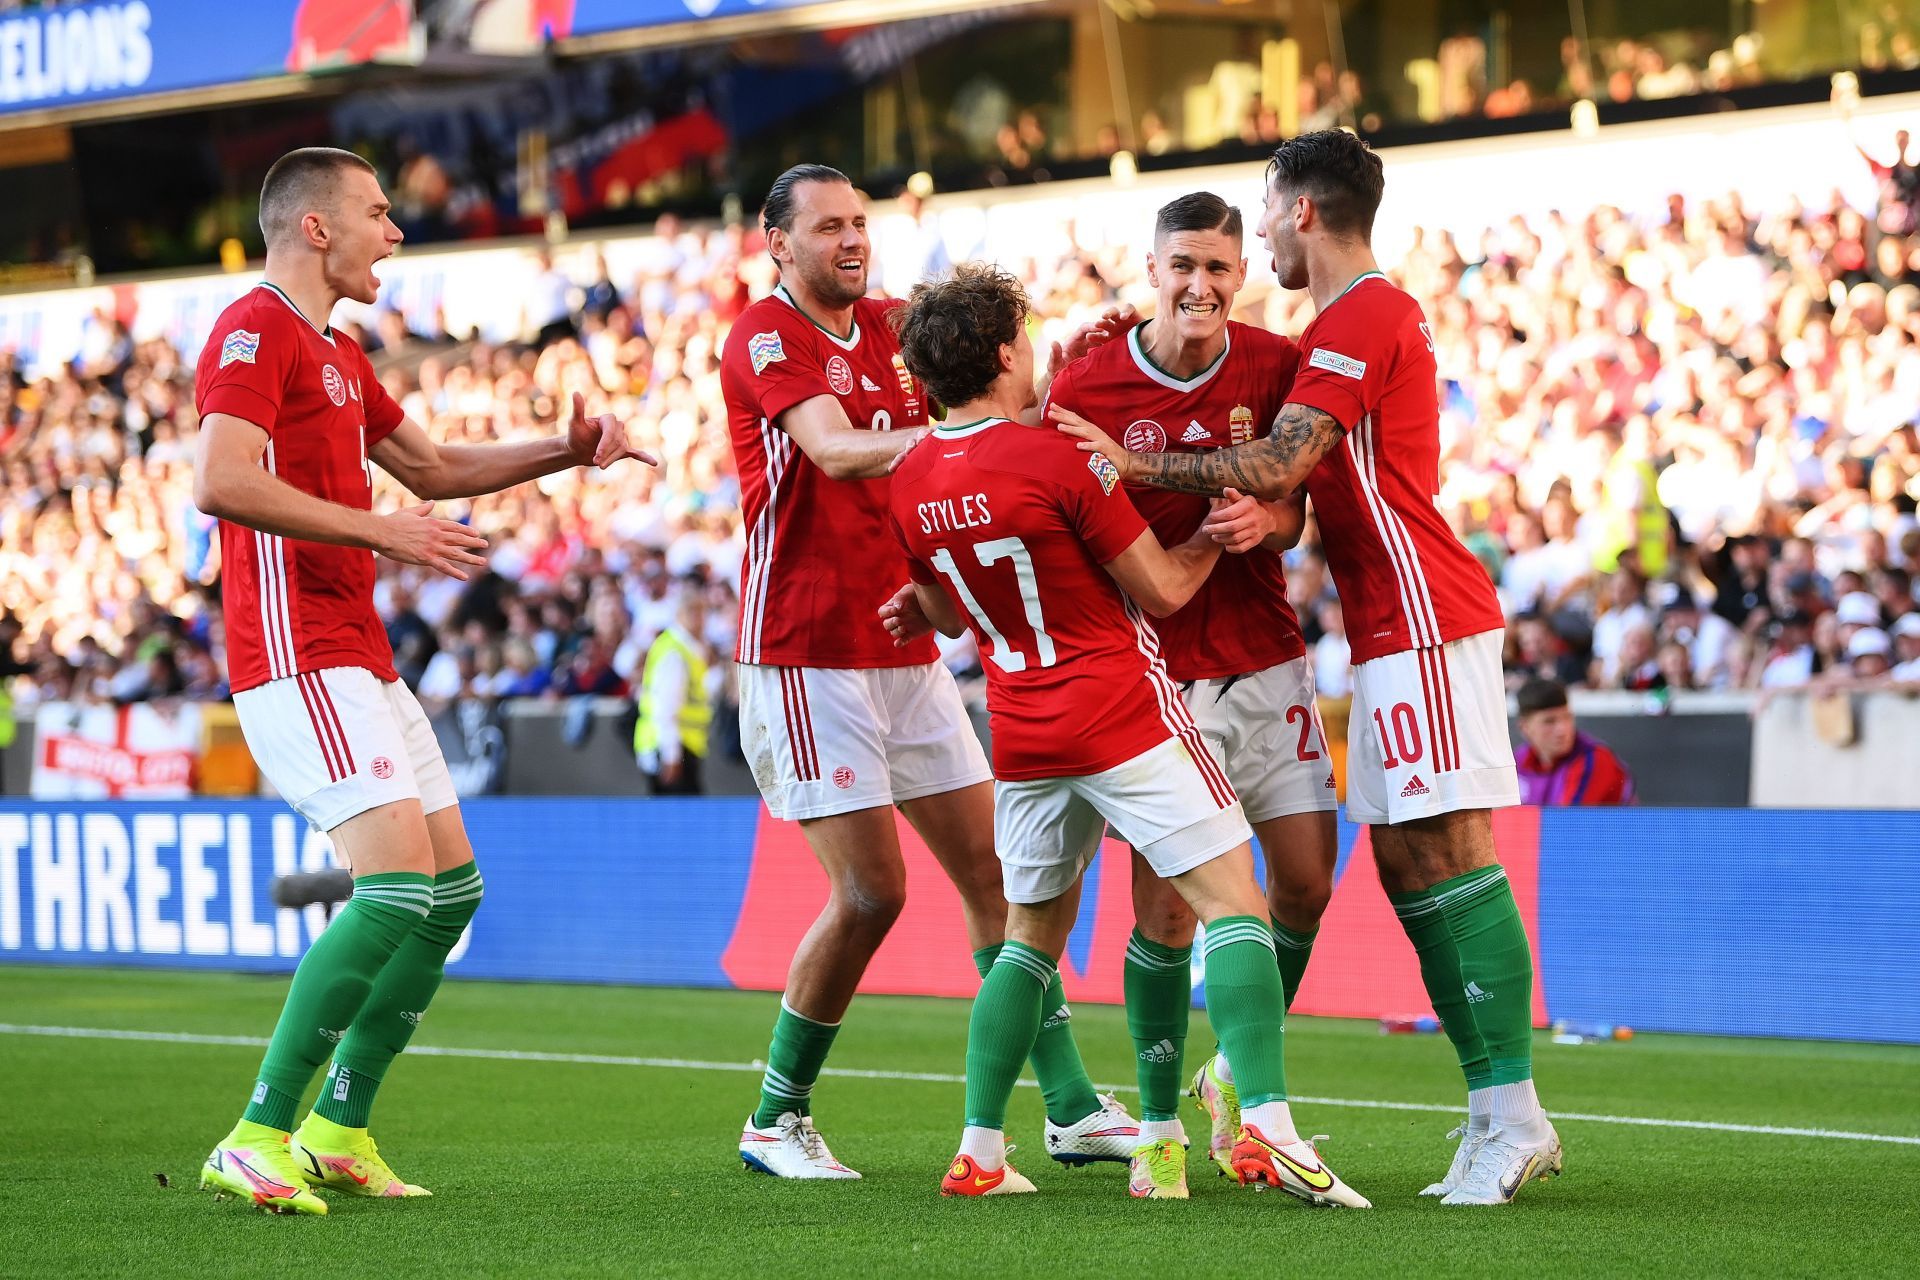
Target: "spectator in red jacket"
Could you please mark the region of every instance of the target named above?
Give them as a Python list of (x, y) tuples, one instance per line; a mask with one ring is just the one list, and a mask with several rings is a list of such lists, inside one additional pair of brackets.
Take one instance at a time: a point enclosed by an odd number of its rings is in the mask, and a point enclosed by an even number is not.
[(1525, 744), (1515, 752), (1523, 804), (1542, 806), (1604, 806), (1636, 803), (1633, 778), (1612, 750), (1596, 739), (1577, 730), (1565, 687), (1554, 681), (1537, 679), (1528, 681), (1518, 692), (1518, 730)]

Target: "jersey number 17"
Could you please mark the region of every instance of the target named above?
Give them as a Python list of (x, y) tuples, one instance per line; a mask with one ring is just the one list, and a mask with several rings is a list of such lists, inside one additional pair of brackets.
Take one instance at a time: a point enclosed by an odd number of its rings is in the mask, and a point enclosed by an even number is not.
[[(1012, 561), (1026, 620), (1035, 637), (1035, 657), (1042, 668), (1054, 666), (1057, 660), (1054, 642), (1046, 630), (1032, 557), (1020, 538), (1008, 537), (973, 544), (971, 549), (980, 566), (988, 568), (1004, 560)], [(1015, 648), (984, 610), (965, 581), (950, 550), (942, 547), (931, 556), (931, 564), (947, 578), (960, 602), (993, 644), (988, 658), (1006, 673), (1016, 673), (1028, 669), (1029, 655)]]

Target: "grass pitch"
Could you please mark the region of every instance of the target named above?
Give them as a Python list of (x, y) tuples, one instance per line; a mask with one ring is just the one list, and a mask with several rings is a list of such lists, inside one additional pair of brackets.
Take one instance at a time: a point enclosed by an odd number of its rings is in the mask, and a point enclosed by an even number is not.
[[(1441, 1037), (1381, 1037), (1371, 1024), (1300, 1018), (1289, 1024), (1289, 1077), (1294, 1093), (1346, 1102), (1295, 1102), (1302, 1131), (1331, 1133), (1325, 1157), (1379, 1207), (1370, 1213), (1321, 1210), (1231, 1186), (1195, 1155), (1190, 1202), (1131, 1202), (1119, 1165), (1069, 1172), (1044, 1159), (1038, 1090), (1018, 1090), (1008, 1130), (1042, 1195), (984, 1202), (943, 1202), (935, 1189), (960, 1132), (961, 1086), (950, 1081), (829, 1076), (817, 1088), (814, 1111), (837, 1155), (867, 1175), (859, 1184), (795, 1184), (744, 1173), (734, 1150), (758, 1077), (742, 1067), (764, 1051), (777, 997), (759, 994), (449, 982), (419, 1037), (421, 1045), (500, 1056), (409, 1055), (394, 1069), (374, 1114), (374, 1133), (400, 1173), (435, 1190), (433, 1200), (373, 1201), (333, 1197), (327, 1219), (270, 1217), (196, 1191), (198, 1163), (242, 1105), (286, 980), (240, 976), (0, 967), (0, 1273), (9, 1276), (757, 1276), (761, 1277), (1287, 1275), (1292, 1276), (1911, 1275), (1920, 1225), (1920, 1049), (1644, 1035), (1627, 1044), (1537, 1047), (1538, 1080), (1569, 1151), (1566, 1177), (1529, 1186), (1508, 1210), (1446, 1209), (1415, 1195), (1448, 1164), (1450, 1114), (1351, 1103), (1447, 1104), (1462, 1096), (1449, 1045)], [(855, 1003), (830, 1067), (951, 1076), (961, 1070), (968, 1007), (962, 1002), (867, 997)], [(1132, 1081), (1131, 1051), (1119, 1009), (1081, 1006), (1074, 1025), (1096, 1081)], [(1871, 1138), (1819, 1137), (1624, 1123), (1620, 1117), (1849, 1131)], [(26, 1025), (190, 1035), (176, 1042), (20, 1034)], [(1191, 1051), (1212, 1044), (1196, 1015)]]

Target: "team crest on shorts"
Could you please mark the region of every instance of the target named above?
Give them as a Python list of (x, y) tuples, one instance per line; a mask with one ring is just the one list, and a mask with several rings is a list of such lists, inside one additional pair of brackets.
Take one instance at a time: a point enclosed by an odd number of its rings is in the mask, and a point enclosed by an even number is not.
[(255, 363), (260, 337), (258, 333), (237, 330), (227, 335), (223, 342), (219, 364), (220, 369), (236, 362)]
[(1111, 494), (1119, 480), (1119, 473), (1114, 464), (1104, 454), (1094, 453), (1089, 455), (1088, 468), (1098, 480), (1105, 494)]
[(322, 376), (323, 387), (331, 401), (337, 406), (344, 406), (348, 398), (347, 388), (344, 378), (333, 365), (328, 364), (323, 367)]
[(748, 351), (753, 371), (757, 375), (761, 374), (769, 364), (786, 360), (780, 334), (776, 331), (753, 334), (748, 343)]
[(1148, 453), (1165, 452), (1167, 445), (1167, 435), (1165, 429), (1154, 420), (1137, 420), (1128, 426), (1122, 437), (1122, 445), (1131, 452)]
[(1229, 417), (1229, 445), (1236, 446), (1249, 442), (1253, 438), (1254, 426), (1253, 411), (1247, 406), (1243, 404), (1234, 406)]
[(835, 393), (842, 396), (851, 394), (854, 384), (853, 375), (849, 364), (844, 357), (837, 354), (828, 359), (825, 372), (830, 386)]

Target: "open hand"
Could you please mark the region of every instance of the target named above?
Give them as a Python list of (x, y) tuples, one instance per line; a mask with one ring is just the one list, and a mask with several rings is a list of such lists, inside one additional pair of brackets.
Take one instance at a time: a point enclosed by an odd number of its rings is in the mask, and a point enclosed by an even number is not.
[(1074, 412), (1057, 404), (1050, 404), (1047, 411), (1057, 429), (1079, 441), (1078, 447), (1081, 451), (1101, 453), (1117, 467), (1123, 479), (1129, 477), (1128, 463), (1129, 453), (1102, 429)]
[(486, 547), (486, 540), (469, 528), (455, 521), (431, 516), (432, 503), (423, 502), (378, 518), (379, 530), (373, 550), (394, 561), (422, 566), (462, 581), (469, 579), (469, 570), (486, 568), (487, 562), (478, 552)]

